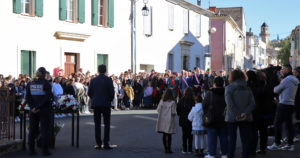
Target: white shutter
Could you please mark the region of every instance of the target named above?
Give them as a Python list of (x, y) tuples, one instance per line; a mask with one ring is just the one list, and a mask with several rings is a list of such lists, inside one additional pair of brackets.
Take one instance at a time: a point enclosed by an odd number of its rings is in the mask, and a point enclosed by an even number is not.
[(184, 9), (183, 12), (183, 30), (184, 34), (188, 34), (189, 30), (189, 11), (186, 9)]
[(168, 9), (169, 14), (168, 17), (168, 26), (169, 30), (173, 31), (174, 29), (174, 5), (173, 4), (169, 4)]
[(152, 36), (152, 12), (153, 14), (152, 9), (152, 8), (150, 5), (149, 10), (149, 14), (148, 16), (144, 16), (144, 35), (148, 36)]
[(201, 36), (201, 15), (200, 14), (196, 14), (196, 26), (195, 30), (196, 28), (195, 33), (196, 31), (195, 36), (198, 38), (202, 37)]

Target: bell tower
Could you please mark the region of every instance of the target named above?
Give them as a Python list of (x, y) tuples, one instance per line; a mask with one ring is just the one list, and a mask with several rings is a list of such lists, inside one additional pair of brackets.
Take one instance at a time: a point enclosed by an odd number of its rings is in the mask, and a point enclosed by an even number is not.
[(261, 31), (260, 36), (263, 42), (265, 42), (268, 47), (269, 44), (269, 37), (270, 39), (269, 29), (268, 25), (264, 22), (261, 27)]

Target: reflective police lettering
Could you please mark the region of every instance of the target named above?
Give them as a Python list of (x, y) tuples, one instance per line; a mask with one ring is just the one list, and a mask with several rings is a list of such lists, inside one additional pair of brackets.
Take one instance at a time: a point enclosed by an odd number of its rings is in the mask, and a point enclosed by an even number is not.
[(43, 87), (43, 84), (32, 84), (34, 85), (30, 85), (30, 89), (31, 95), (45, 95), (46, 94)]

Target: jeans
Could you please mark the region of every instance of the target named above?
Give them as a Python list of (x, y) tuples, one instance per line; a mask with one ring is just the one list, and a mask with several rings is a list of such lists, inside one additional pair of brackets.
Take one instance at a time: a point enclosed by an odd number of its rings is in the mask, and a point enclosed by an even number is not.
[(236, 146), (237, 130), (237, 128), (239, 128), (241, 143), (242, 141), (242, 158), (248, 158), (249, 156), (250, 141), (249, 139), (251, 128), (251, 123), (247, 122), (236, 122), (234, 123), (228, 123), (228, 136), (229, 140), (228, 147), (228, 158), (234, 158)]
[(191, 125), (189, 126), (183, 126), (182, 129), (182, 141), (183, 151), (192, 151), (192, 146), (193, 138), (192, 131), (192, 127)]
[(227, 155), (228, 140), (227, 137), (227, 128), (207, 128), (208, 140), (208, 146), (209, 154), (212, 156), (216, 156), (217, 144), (217, 137), (219, 137), (221, 151), (222, 153), (222, 155)]
[(277, 145), (281, 144), (280, 140), (282, 139), (282, 124), (285, 123), (286, 125), (287, 132), (288, 138), (288, 143), (289, 145), (293, 145), (294, 131), (292, 122), (293, 118), (293, 116), (294, 106), (290, 105), (279, 104), (278, 108), (277, 106), (277, 111), (275, 116), (275, 120), (274, 124), (275, 128), (275, 142)]
[(101, 134), (101, 115), (103, 116), (104, 122), (104, 146), (108, 146), (109, 145), (110, 131), (110, 124), (111, 110), (110, 106), (106, 106), (108, 107), (98, 107), (94, 109), (94, 113), (95, 131), (95, 136), (97, 145), (101, 146), (102, 145)]

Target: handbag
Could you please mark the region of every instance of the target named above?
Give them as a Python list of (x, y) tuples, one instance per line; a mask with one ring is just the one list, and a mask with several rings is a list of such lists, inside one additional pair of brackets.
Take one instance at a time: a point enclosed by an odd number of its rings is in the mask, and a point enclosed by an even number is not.
[(202, 125), (204, 126), (208, 126), (212, 124), (213, 120), (213, 116), (211, 111), (212, 107), (212, 98), (213, 100), (212, 95), (211, 93), (210, 100), (210, 105), (207, 110), (207, 111), (203, 113), (202, 118)]

